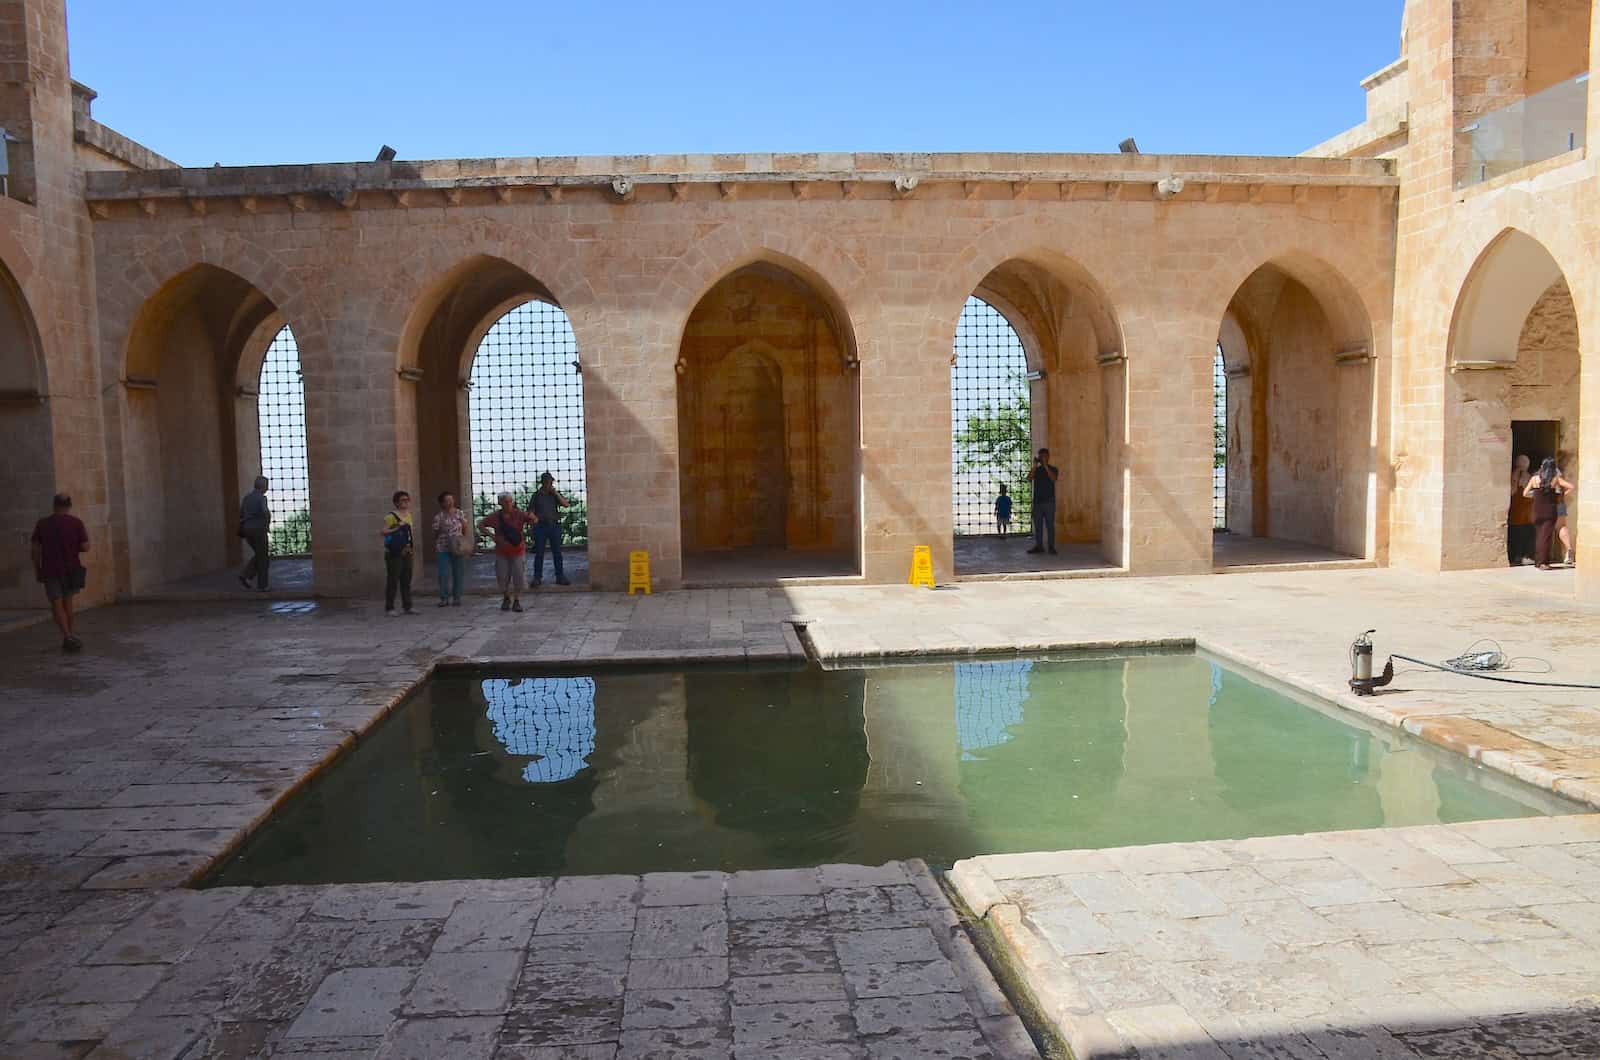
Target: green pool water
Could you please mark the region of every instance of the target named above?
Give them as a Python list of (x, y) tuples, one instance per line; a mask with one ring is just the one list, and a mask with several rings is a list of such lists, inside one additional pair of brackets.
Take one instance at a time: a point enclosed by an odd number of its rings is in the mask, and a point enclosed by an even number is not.
[(1331, 707), (1299, 702), (1202, 656), (1172, 654), (941, 662), (848, 669), (717, 667), (436, 677), (283, 807), (207, 880), (208, 885), (306, 883), (785, 867), (921, 857), (937, 865), (980, 853), (1110, 846), (1564, 813), (1577, 807), (1392, 730), (1370, 727)]

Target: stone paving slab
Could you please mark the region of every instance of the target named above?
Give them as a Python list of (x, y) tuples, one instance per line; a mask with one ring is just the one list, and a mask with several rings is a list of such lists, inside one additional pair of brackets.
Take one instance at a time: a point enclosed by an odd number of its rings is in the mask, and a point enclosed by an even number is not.
[[(533, 1057), (940, 1056), (1015, 1060), (1038, 1055), (1015, 1013), (1005, 1004), (925, 865), (912, 863), (763, 873), (632, 876), (180, 891), (142, 900), (90, 896), (43, 917), (23, 943), (0, 951), (0, 1056), (174, 1057)], [(815, 890), (812, 899), (820, 944), (803, 953), (730, 938), (735, 892)], [(836, 895), (847, 909), (874, 898), (916, 914), (916, 926), (870, 932), (824, 910)], [(762, 921), (782, 928), (797, 919), (774, 906)]]
[[(1344, 648), (1353, 632), (1378, 625), (1380, 649), (1441, 658), (1488, 634), (1513, 653), (1545, 655), (1561, 677), (1592, 681), (1600, 671), (1600, 609), (1561, 598), (1520, 571), (1428, 576), (1388, 571), (1350, 572), (960, 586), (933, 593), (901, 587), (722, 589), (639, 597), (586, 593), (541, 596), (524, 615), (502, 615), (491, 600), (389, 620), (373, 602), (138, 605), (89, 610), (81, 620), (88, 651), (65, 658), (45, 625), (0, 634), (0, 890), (0, 1012), (30, 1011), (33, 1026), (130, 1043), (131, 1055), (156, 1054), (202, 1019), (206, 1055), (252, 1055), (292, 1040), (298, 1048), (389, 1048), (368, 1035), (286, 1037), (283, 1012), (298, 1014), (331, 970), (423, 966), (435, 953), (492, 953), (524, 942), (522, 914), (487, 920), (469, 904), (446, 937), (446, 924), (469, 895), (465, 885), (428, 884), (405, 892), (335, 887), (238, 902), (213, 925), (190, 909), (156, 929), (156, 901), (212, 862), (303, 779), (376, 721), (441, 659), (482, 664), (679, 661), (689, 657), (799, 660), (804, 653), (787, 619), (806, 619), (811, 642), (828, 658), (1189, 640), (1525, 779), (1600, 804), (1600, 693), (1488, 685), (1442, 674), (1404, 673), (1392, 692), (1367, 702), (1343, 694)], [(1204, 845), (1172, 845), (1131, 894), (1118, 889), (1127, 853), (1011, 854), (991, 884), (1079, 874), (1070, 890), (1091, 916), (1109, 920), (1150, 959), (1178, 962), (1187, 947), (1234, 928), (1245, 955), (1345, 941), (1375, 947), (1380, 923), (1396, 939), (1378, 959), (1441, 976), (1464, 946), (1496, 947), (1495, 970), (1548, 961), (1565, 983), (1581, 980), (1582, 953), (1562, 939), (1594, 940), (1594, 911), (1581, 902), (1597, 841), (1576, 820), (1543, 822), (1540, 843), (1522, 822), (1486, 822), (1410, 839), (1421, 860), (1394, 862), (1391, 842), (1353, 866), (1316, 838), (1279, 839), (1249, 872)], [(937, 962), (898, 935), (880, 937), (894, 959), (875, 960), (854, 941), (842, 963), (834, 930), (901, 932), (908, 914), (889, 890), (866, 906), (850, 890), (903, 886), (893, 866), (824, 879), (812, 872), (734, 875), (716, 884), (727, 914), (725, 956), (714, 924), (650, 936), (691, 956), (639, 958), (639, 990), (717, 989), (727, 977), (842, 975), (853, 998), (883, 979), (895, 990), (945, 994), (927, 974), (879, 969)], [(556, 895), (525, 941), (527, 954), (626, 963), (644, 910), (698, 905), (707, 882), (666, 874), (641, 880), (638, 900), (567, 904)], [(745, 919), (730, 899), (823, 898), (822, 911)], [(138, 1002), (121, 1000), (144, 984), (131, 970), (190, 945), (181, 975), (166, 975)], [(1435, 882), (1410, 887), (1380, 914), (1387, 874), (1431, 864)], [(599, 1042), (538, 1043), (541, 1027), (506, 1055), (576, 1055)], [(278, 967), (284, 990), (252, 994), (232, 984), (256, 967)], [(1453, 983), (1451, 998), (1522, 997), (1493, 980)], [(1109, 964), (1101, 970), (1156, 1007), (1172, 997)], [(862, 1056), (945, 1048), (906, 1028), (904, 1045), (859, 1048)], [(479, 902), (503, 901), (504, 881), (470, 884)], [(1172, 923), (1143, 924), (1138, 901)], [(575, 1029), (613, 1016), (571, 1014)], [(617, 1036), (608, 1047), (626, 1054), (640, 1044)], [(682, 1049), (721, 1049), (717, 1035)], [(451, 1019), (512, 1019), (496, 1012)], [(1332, 975), (1350, 959), (1329, 957)], [(1235, 910), (1219, 921), (1215, 901)]]
[(980, 857), (959, 862), (949, 874), (965, 902), (995, 928), (1030, 987), (1079, 1060), (1103, 1057), (1197, 1057), (1383, 1058), (1548, 1056), (1574, 1059), (1600, 1057), (1600, 814), (1142, 847), (1049, 855)]

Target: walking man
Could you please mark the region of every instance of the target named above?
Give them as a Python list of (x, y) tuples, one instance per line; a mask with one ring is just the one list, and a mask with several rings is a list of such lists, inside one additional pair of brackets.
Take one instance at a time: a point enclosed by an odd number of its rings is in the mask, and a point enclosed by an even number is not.
[(561, 548), (562, 532), (559, 509), (569, 503), (555, 488), (553, 475), (547, 471), (541, 476), (539, 489), (535, 492), (530, 503), (530, 511), (537, 521), (533, 528), (534, 546), (534, 574), (533, 585), (537, 587), (543, 585), (543, 568), (545, 551), (547, 543), (552, 554), (556, 584), (564, 586), (571, 584), (564, 574)]
[(1032, 486), (1032, 522), (1034, 545), (1028, 552), (1033, 555), (1046, 551), (1046, 538), (1048, 538), (1048, 553), (1057, 555), (1055, 523), (1056, 483), (1059, 476), (1058, 468), (1049, 463), (1050, 453), (1049, 448), (1042, 448), (1036, 456), (1030, 478)]
[(67, 494), (57, 494), (53, 499), (52, 514), (38, 521), (31, 537), (31, 554), (37, 580), (43, 584), (55, 622), (63, 637), (63, 651), (78, 652), (83, 645), (75, 633), (72, 598), (84, 588), (86, 573), (80, 557), (90, 549), (85, 525), (71, 513), (72, 501)]
[(266, 495), (270, 480), (263, 476), (255, 478), (253, 490), (241, 500), (238, 533), (250, 546), (252, 554), (237, 577), (244, 589), (250, 589), (253, 577), (257, 591), (267, 591), (269, 587), (270, 544), (269, 537), (271, 515)]

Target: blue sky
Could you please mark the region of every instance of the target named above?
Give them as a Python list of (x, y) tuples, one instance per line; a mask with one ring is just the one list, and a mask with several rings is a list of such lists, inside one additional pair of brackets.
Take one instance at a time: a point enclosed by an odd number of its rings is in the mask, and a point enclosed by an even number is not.
[(797, 150), (929, 150), (1112, 151), (1129, 134), (1149, 153), (1293, 154), (1362, 120), (1361, 78), (1396, 58), (1403, 0), (1351, 0), (1337, 5), (1288, 0), (1090, 2), (771, 4), (616, 2), (581, 4), (423, 2), (419, 0), (276, 0), (271, 5), (221, 0), (68, 0), (73, 75), (100, 92), (95, 117), (186, 165), (367, 160), (387, 141), (406, 159), (508, 155)]

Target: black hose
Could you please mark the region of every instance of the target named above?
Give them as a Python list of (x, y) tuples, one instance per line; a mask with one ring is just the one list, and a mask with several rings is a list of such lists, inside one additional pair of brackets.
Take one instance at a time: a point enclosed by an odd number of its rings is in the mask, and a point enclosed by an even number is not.
[(1600, 685), (1525, 680), (1493, 676), (1482, 673), (1459, 670), (1417, 658), (1394, 653), (1391, 658), (1414, 663), (1436, 670), (1457, 675), (1498, 682), (1529, 686), (1575, 689), (1600, 690)]

